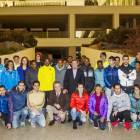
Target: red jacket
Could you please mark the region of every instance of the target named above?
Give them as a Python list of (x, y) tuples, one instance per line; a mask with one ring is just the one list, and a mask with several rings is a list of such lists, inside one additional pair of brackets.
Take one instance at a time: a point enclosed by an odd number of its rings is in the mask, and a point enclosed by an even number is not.
[(78, 95), (74, 93), (72, 94), (71, 98), (70, 107), (72, 108), (76, 108), (76, 110), (80, 112), (80, 110), (88, 112), (88, 102), (89, 96), (86, 91), (80, 100), (80, 98), (79, 95)]

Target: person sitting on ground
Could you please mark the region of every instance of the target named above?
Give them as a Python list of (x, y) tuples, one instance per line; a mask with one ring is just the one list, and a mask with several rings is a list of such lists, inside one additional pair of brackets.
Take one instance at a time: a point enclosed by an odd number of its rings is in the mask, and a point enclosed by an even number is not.
[(135, 64), (136, 75), (137, 75), (135, 80), (134, 83), (135, 84), (139, 84), (140, 86), (140, 61), (136, 61)]
[(72, 95), (71, 98), (70, 106), (71, 108), (71, 114), (73, 122), (73, 129), (77, 129), (77, 125), (76, 118), (79, 118), (79, 125), (82, 125), (82, 123), (85, 123), (87, 119), (86, 117), (88, 112), (88, 102), (89, 96), (86, 91), (82, 83), (78, 83), (75, 91)]
[(133, 92), (129, 94), (131, 107), (130, 108), (130, 116), (133, 122), (133, 126), (132, 129), (137, 129), (137, 126), (140, 125), (139, 120), (140, 122), (140, 85), (136, 84), (134, 86), (134, 91), (131, 91)]
[[(24, 81), (19, 81), (17, 86), (13, 87), (14, 88), (10, 91), (11, 97), (12, 95), (13, 105), (13, 116), (12, 127), (15, 129), (19, 127), (19, 119), (21, 123), (20, 124), (21, 127), (24, 127), (25, 125), (25, 120), (28, 114), (27, 99), (27, 87), (26, 89)], [(21, 115), (21, 120), (20, 118)]]
[(113, 122), (113, 126), (117, 126), (117, 125), (119, 121), (118, 119), (125, 119), (125, 128), (126, 130), (130, 130), (129, 122), (130, 116), (130, 100), (128, 94), (127, 94), (123, 91), (122, 90), (121, 84), (117, 83), (114, 86), (115, 92), (114, 90), (114, 95), (112, 95), (109, 101), (108, 111), (107, 115), (107, 119), (109, 130), (112, 130), (111, 122)]
[(33, 82), (33, 90), (28, 93), (27, 98), (27, 103), (29, 110), (31, 125), (32, 127), (36, 127), (36, 123), (34, 122), (37, 122), (41, 127), (45, 127), (46, 123), (45, 117), (43, 112), (42, 109), (44, 105), (45, 101), (45, 94), (44, 92), (39, 90), (40, 86), (40, 82), (36, 80), (36, 81)]
[(90, 116), (94, 122), (94, 126), (97, 130), (98, 126), (98, 119), (99, 121), (99, 126), (101, 130), (103, 130), (107, 127), (106, 126), (105, 120), (107, 116), (108, 106), (108, 101), (104, 91), (100, 84), (97, 84), (94, 88), (94, 90), (93, 90), (88, 102), (88, 106), (90, 114)]
[(11, 126), (13, 118), (13, 104), (11, 95), (7, 92), (6, 93), (5, 86), (1, 85), (0, 88), (0, 117), (2, 117), (5, 123), (5, 127), (6, 126), (8, 130), (11, 129)]
[(69, 93), (63, 94), (63, 91), (61, 85), (59, 81), (55, 81), (54, 84), (54, 89), (56, 89), (52, 91), (50, 95), (47, 107), (47, 111), (49, 115), (50, 119), (50, 121), (49, 125), (52, 126), (54, 124), (53, 113), (58, 115), (61, 119), (61, 123), (64, 124), (65, 122), (65, 117), (68, 107), (69, 109), (70, 102), (68, 94)]

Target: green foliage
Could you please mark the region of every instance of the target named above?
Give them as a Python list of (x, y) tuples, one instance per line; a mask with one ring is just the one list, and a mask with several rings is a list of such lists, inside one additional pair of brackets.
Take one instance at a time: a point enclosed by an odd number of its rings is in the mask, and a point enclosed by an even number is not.
[(0, 55), (12, 54), (13, 53), (17, 52), (17, 48), (13, 47), (9, 47), (9, 48), (2, 47), (1, 49), (0, 47)]

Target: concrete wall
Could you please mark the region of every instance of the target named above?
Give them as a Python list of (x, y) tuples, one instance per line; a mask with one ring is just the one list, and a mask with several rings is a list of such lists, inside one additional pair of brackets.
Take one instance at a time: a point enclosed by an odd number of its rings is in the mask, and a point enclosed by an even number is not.
[[(105, 50), (98, 50), (90, 48), (85, 47), (81, 47), (81, 55), (86, 55), (90, 60), (92, 66), (95, 67), (96, 64), (99, 59), (100, 61), (100, 53), (104, 51)], [(120, 65), (122, 62), (122, 56), (124, 55), (120, 54), (111, 52), (106, 52), (107, 56), (108, 59), (110, 56), (119, 56), (121, 60)], [(129, 57), (129, 62), (130, 64), (133, 60), (134, 61), (135, 58), (133, 57)]]
[(24, 55), (25, 56), (30, 60), (34, 60), (35, 58), (35, 46), (34, 48), (30, 48), (22, 51), (20, 51), (16, 53), (6, 55), (2, 55), (0, 56), (2, 59), (2, 64), (4, 64), (4, 59), (6, 58), (10, 58), (8, 59), (13, 60), (13, 56), (16, 55), (18, 55), (21, 59)]

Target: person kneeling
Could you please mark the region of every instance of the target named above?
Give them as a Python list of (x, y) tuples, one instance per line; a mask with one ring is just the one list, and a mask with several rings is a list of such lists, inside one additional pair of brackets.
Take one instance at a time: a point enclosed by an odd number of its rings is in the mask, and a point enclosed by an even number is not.
[(1, 85), (0, 88), (0, 119), (2, 117), (5, 122), (5, 126), (6, 126), (8, 130), (11, 129), (11, 125), (13, 118), (13, 104), (11, 95), (7, 92), (6, 93), (5, 86)]
[(61, 119), (61, 122), (62, 124), (65, 123), (65, 116), (67, 111), (65, 111), (69, 108), (70, 102), (68, 94), (69, 93), (63, 94), (63, 90), (62, 90), (60, 82), (56, 81), (55, 83), (54, 81), (54, 88), (55, 90), (51, 92), (48, 103), (47, 108), (46, 108), (50, 118), (50, 122), (49, 124), (51, 127), (54, 123), (53, 117), (53, 113), (58, 115)]
[(121, 119), (125, 119), (125, 126), (126, 130), (130, 130), (129, 122), (130, 116), (130, 100), (128, 94), (126, 94), (123, 90), (122, 92), (122, 88), (120, 84), (118, 83), (114, 85), (114, 89), (115, 89), (114, 95), (112, 95), (109, 101), (108, 111), (107, 118), (109, 130), (111, 130), (112, 129), (110, 121), (113, 122), (113, 126), (117, 126), (118, 122), (118, 118)]
[(100, 84), (97, 84), (94, 88), (94, 90), (93, 90), (88, 102), (88, 106), (90, 114), (90, 116), (94, 122), (94, 126), (97, 130), (98, 126), (98, 125), (97, 121), (99, 120), (99, 126), (101, 130), (104, 130), (106, 126), (105, 120), (107, 116), (108, 106), (108, 101), (103, 89)]
[(82, 123), (85, 123), (87, 119), (86, 117), (88, 112), (88, 102), (89, 96), (84, 88), (83, 84), (82, 83), (78, 83), (78, 84), (75, 91), (72, 95), (70, 105), (71, 109), (71, 113), (73, 122), (73, 129), (77, 129), (76, 117), (77, 118), (79, 118), (79, 125), (82, 125)]
[(140, 85), (136, 84), (134, 86), (134, 91), (133, 92), (129, 94), (131, 107), (130, 108), (130, 116), (133, 122), (133, 126), (132, 129), (137, 129), (137, 126), (140, 125), (139, 120), (140, 122)]
[(12, 95), (13, 105), (13, 116), (12, 127), (15, 129), (19, 127), (19, 121), (21, 115), (21, 122), (20, 126), (23, 127), (25, 126), (25, 120), (29, 112), (28, 110), (27, 103), (27, 88), (25, 87), (25, 83), (23, 81), (19, 81), (17, 86), (13, 87), (14, 88), (10, 91), (11, 97)]
[(39, 81), (34, 81), (33, 84), (33, 90), (28, 93), (27, 100), (27, 104), (30, 110), (29, 110), (31, 125), (32, 127), (36, 127), (36, 126), (35, 122), (39, 122), (38, 123), (41, 127), (45, 127), (46, 123), (45, 117), (42, 110), (43, 107), (45, 102), (45, 93), (43, 91), (39, 91), (40, 83)]

